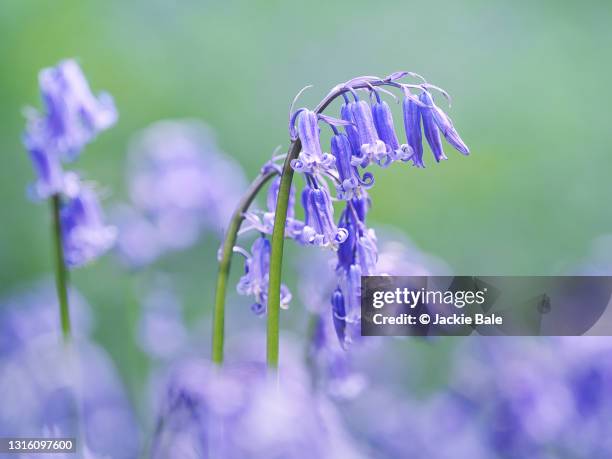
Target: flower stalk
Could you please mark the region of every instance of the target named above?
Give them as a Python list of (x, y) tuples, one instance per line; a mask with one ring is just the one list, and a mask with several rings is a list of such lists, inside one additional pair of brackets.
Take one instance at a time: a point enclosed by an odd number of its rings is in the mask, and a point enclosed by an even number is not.
[(64, 253), (62, 237), (62, 229), (60, 211), (60, 198), (59, 194), (55, 194), (51, 197), (51, 201), (53, 224), (53, 234), (55, 253), (55, 273), (56, 287), (60, 312), (60, 318), (62, 334), (65, 342), (69, 342), (71, 337), (71, 324), (68, 299), (68, 274), (64, 258)]
[(212, 354), (212, 359), (215, 364), (219, 365), (223, 364), (224, 352), (225, 310), (225, 301), (227, 289), (227, 283), (229, 276), (233, 251), (241, 225), (244, 219), (244, 215), (259, 192), (269, 180), (279, 173), (275, 170), (267, 170), (259, 175), (251, 184), (232, 215), (223, 243), (220, 256), (216, 287), (215, 302), (213, 313)]

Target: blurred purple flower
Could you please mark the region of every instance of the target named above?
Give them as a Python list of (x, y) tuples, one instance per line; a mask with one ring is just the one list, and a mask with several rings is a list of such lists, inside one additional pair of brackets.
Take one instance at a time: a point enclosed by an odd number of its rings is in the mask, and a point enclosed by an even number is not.
[(101, 207), (96, 193), (87, 185), (81, 184), (79, 191), (74, 197), (68, 198), (62, 206), (60, 216), (61, 220), (64, 255), (67, 266), (73, 268), (87, 264), (110, 249), (116, 240), (116, 228), (105, 224)]
[(0, 302), (0, 391), (6, 397), (0, 407), (0, 432), (19, 437), (32, 437), (50, 430), (50, 438), (55, 430), (68, 437), (76, 437), (80, 451), (86, 444), (90, 454), (101, 457), (133, 459), (137, 455), (139, 447), (139, 434), (133, 412), (111, 360), (102, 349), (88, 341), (91, 324), (89, 308), (81, 296), (74, 290), (70, 290), (70, 304), (73, 321), (73, 346), (67, 346), (62, 342), (57, 301), (52, 283), (45, 282), (16, 293)]
[[(56, 291), (53, 284), (51, 280), (35, 283), (8, 295), (0, 300), (0, 357), (20, 349), (32, 340), (47, 336), (57, 339), (61, 337), (60, 321), (57, 312), (59, 308)], [(73, 332), (77, 339), (88, 337), (92, 327), (92, 321), (90, 307), (80, 293), (72, 287), (69, 291), (69, 301), (73, 323)]]
[(153, 458), (164, 458), (181, 452), (180, 457), (268, 458), (273, 457), (292, 459), (319, 457), (324, 458), (340, 457), (349, 459), (361, 457), (342, 427), (334, 410), (325, 400), (314, 397), (307, 383), (295, 378), (290, 374), (284, 374), (282, 385), (269, 381), (262, 366), (257, 364), (226, 366), (220, 371), (203, 361), (189, 360), (178, 365), (171, 373), (153, 446)]
[[(117, 216), (120, 228), (118, 246), (122, 257), (130, 264), (137, 266), (151, 262), (166, 251), (181, 250), (194, 245), (203, 231), (210, 230), (221, 233), (225, 228), (245, 186), (244, 176), (239, 166), (230, 158), (220, 151), (209, 128), (202, 122), (189, 120), (158, 121), (137, 135), (131, 144), (128, 171), (128, 181), (133, 210), (122, 209)], [(144, 241), (138, 238), (138, 234), (144, 236)]]
[(71, 195), (74, 191), (74, 173), (64, 174), (61, 162), (75, 159), (84, 146), (95, 138), (97, 134), (113, 125), (117, 118), (117, 113), (110, 95), (103, 93), (96, 98), (92, 93), (80, 68), (75, 60), (63, 60), (56, 67), (43, 69), (40, 73), (39, 80), (44, 107), (42, 114), (33, 109), (26, 110), (27, 124), (23, 139), (24, 145), (29, 153), (37, 178), (29, 191), (34, 199), (44, 199), (59, 193)]
[(182, 317), (182, 309), (180, 301), (172, 287), (162, 280), (156, 278), (155, 285), (151, 290), (146, 292), (141, 304), (141, 317), (138, 325), (137, 340), (141, 349), (154, 359), (163, 360), (169, 360), (178, 356), (188, 348), (189, 335)]

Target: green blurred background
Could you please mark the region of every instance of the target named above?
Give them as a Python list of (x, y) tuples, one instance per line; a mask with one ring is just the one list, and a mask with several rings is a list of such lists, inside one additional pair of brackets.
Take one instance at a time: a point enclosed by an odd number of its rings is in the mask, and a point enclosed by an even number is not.
[[(454, 98), (449, 113), (473, 153), (468, 159), (447, 148), (449, 161), (436, 165), (430, 155), (424, 170), (400, 166), (377, 172), (371, 223), (395, 226), (407, 233), (420, 248), (446, 260), (458, 274), (552, 274), (563, 272), (587, 254), (592, 239), (612, 230), (612, 213), (610, 209), (612, 158), (608, 109), (612, 104), (608, 83), (612, 66), (612, 2), (503, 2), (487, 0), (418, 2), (357, 0), (329, 2), (247, 1), (95, 1), (3, 0), (0, 4), (0, 192), (3, 213), (0, 229), (0, 295), (50, 274), (51, 250), (47, 208), (26, 201), (25, 188), (34, 175), (19, 139), (25, 122), (21, 110), (26, 105), (40, 106), (37, 71), (66, 57), (78, 58), (94, 90), (107, 90), (114, 96), (121, 116), (118, 124), (87, 148), (76, 167), (111, 191), (108, 203), (125, 199), (125, 150), (131, 134), (158, 119), (193, 117), (207, 121), (217, 133), (220, 146), (240, 161), (250, 178), (278, 144), (287, 145), (287, 111), (293, 95), (306, 84), (315, 85), (300, 101), (313, 106), (334, 84), (362, 74), (384, 75), (397, 70), (413, 70), (448, 90)], [(74, 274), (74, 282), (97, 312), (96, 338), (110, 350), (134, 394), (145, 377), (147, 362), (132, 340), (137, 311), (130, 278), (108, 257)], [(192, 323), (208, 314), (213, 292), (215, 239), (207, 236), (195, 250), (166, 257), (156, 268), (173, 274)]]

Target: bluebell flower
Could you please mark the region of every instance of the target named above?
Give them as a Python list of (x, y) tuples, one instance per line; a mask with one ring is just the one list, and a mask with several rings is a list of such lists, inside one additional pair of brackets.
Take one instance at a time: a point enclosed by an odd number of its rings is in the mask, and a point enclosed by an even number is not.
[(351, 111), (352, 119), (355, 124), (359, 137), (360, 148), (359, 146), (360, 157), (353, 160), (354, 165), (366, 165), (371, 162), (375, 162), (381, 165), (386, 165), (390, 161), (385, 144), (379, 137), (374, 122), (371, 109), (367, 102), (360, 100), (356, 100), (350, 105)]
[(374, 181), (373, 175), (367, 171), (361, 178), (356, 166), (352, 162), (352, 149), (348, 136), (341, 133), (335, 133), (331, 139), (331, 152), (336, 159), (336, 164), (339, 182), (336, 186), (337, 196), (338, 199), (347, 200), (352, 198), (358, 194), (358, 190), (362, 187), (367, 189), (373, 185)]
[(346, 318), (346, 314), (344, 302), (344, 298), (342, 292), (338, 287), (332, 294), (331, 302), (332, 304), (332, 310), (333, 322), (337, 337), (340, 342), (343, 343), (345, 338)]
[(40, 139), (30, 133), (25, 133), (23, 141), (25, 146), (30, 156), (31, 161), (37, 177), (30, 190), (32, 197), (36, 199), (46, 199), (55, 194), (61, 193), (64, 189), (64, 173), (59, 156), (44, 147), (46, 146), (40, 143)]
[(413, 152), (412, 161), (415, 166), (420, 168), (424, 167), (423, 158), (423, 151), (421, 125), (421, 112), (418, 105), (412, 98), (405, 95), (402, 104), (404, 125), (408, 144), (411, 148)]
[[(244, 274), (241, 278), (237, 286), (237, 290), (239, 294), (253, 296), (255, 301), (251, 307), (252, 311), (258, 315), (265, 313), (265, 305), (267, 305), (269, 277), (269, 270), (271, 246), (269, 240), (264, 237), (259, 237), (253, 243), (250, 254), (245, 254), (245, 258)], [(285, 309), (289, 306), (292, 296), (288, 288), (283, 284), (281, 287), (281, 307)]]
[(328, 190), (324, 187), (313, 181), (310, 186), (305, 187), (302, 196), (302, 201), (305, 213), (305, 221), (306, 225), (303, 229), (302, 234), (302, 238), (305, 244), (337, 249), (338, 245), (345, 241), (348, 236), (348, 232), (343, 228), (338, 228), (335, 223), (333, 217), (333, 209)]
[(301, 141), (302, 149), (297, 159), (293, 160), (292, 167), (299, 172), (315, 173), (321, 170), (324, 171), (333, 167), (335, 159), (331, 154), (322, 152), (320, 141), (320, 130), (318, 124), (319, 116), (313, 111), (306, 109), (299, 109), (293, 116), (293, 120), (297, 120), (297, 135)]
[(77, 267), (89, 263), (110, 249), (115, 241), (117, 232), (115, 227), (106, 225), (98, 198), (93, 190), (86, 185), (82, 185), (77, 195), (67, 200), (62, 206), (60, 215), (62, 230), (62, 238), (65, 261), (68, 267)]
[[(348, 97), (344, 93), (345, 103), (341, 107), (341, 118), (349, 124), (343, 126), (350, 143), (352, 152), (351, 161), (355, 160), (362, 157), (360, 150), (361, 145), (358, 131), (353, 119), (352, 110), (354, 103), (350, 101)], [(366, 165), (364, 161), (363, 166), (365, 167)]]
[(413, 153), (412, 147), (407, 144), (400, 145), (395, 131), (393, 119), (391, 111), (387, 103), (381, 99), (378, 91), (373, 91), (377, 100), (372, 106), (373, 121), (380, 139), (385, 143), (388, 157), (393, 161), (397, 160), (408, 161)]
[(62, 61), (55, 67), (43, 69), (40, 73), (39, 80), (45, 111), (39, 118), (42, 128), (37, 130), (37, 134), (43, 137), (38, 140), (50, 150), (68, 160), (74, 159), (86, 144), (92, 141), (98, 133), (112, 126), (117, 121), (117, 114), (112, 97), (106, 93), (102, 93), (97, 96), (93, 94), (83, 73), (76, 61), (71, 59)]
[[(423, 130), (427, 141), (437, 162), (448, 159), (445, 155), (443, 149), (440, 135), (437, 124), (435, 123), (432, 109), (424, 107), (419, 108), (423, 125)], [(419, 98), (422, 103), (427, 105), (431, 101), (431, 97), (427, 91), (423, 91)]]
[[(267, 212), (253, 211), (245, 213), (244, 217), (249, 224), (242, 229), (239, 233), (243, 233), (254, 229), (264, 234), (272, 235), (273, 230), (276, 206), (280, 184), (280, 175), (273, 180), (268, 189), (266, 202), (267, 208)], [(285, 236), (290, 238), (297, 239), (301, 236), (305, 222), (300, 221), (295, 218), (295, 187), (292, 185), (290, 192), (285, 229)]]
[(437, 127), (444, 136), (449, 144), (453, 146), (456, 150), (465, 155), (469, 155), (469, 149), (460, 137), (451, 120), (438, 106), (436, 106), (431, 95), (428, 91), (423, 91), (419, 99), (429, 108), (421, 107), (421, 111), (425, 112), (429, 111)]

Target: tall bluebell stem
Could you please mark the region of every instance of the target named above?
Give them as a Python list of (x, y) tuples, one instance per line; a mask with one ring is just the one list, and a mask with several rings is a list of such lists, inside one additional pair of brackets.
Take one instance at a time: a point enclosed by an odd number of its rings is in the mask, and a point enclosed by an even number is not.
[(69, 311), (68, 294), (68, 274), (64, 258), (63, 244), (62, 239), (62, 230), (60, 212), (60, 196), (57, 193), (50, 198), (53, 223), (53, 235), (55, 254), (55, 275), (56, 287), (60, 311), (61, 328), (63, 337), (65, 341), (69, 341), (71, 334), (71, 324)]

